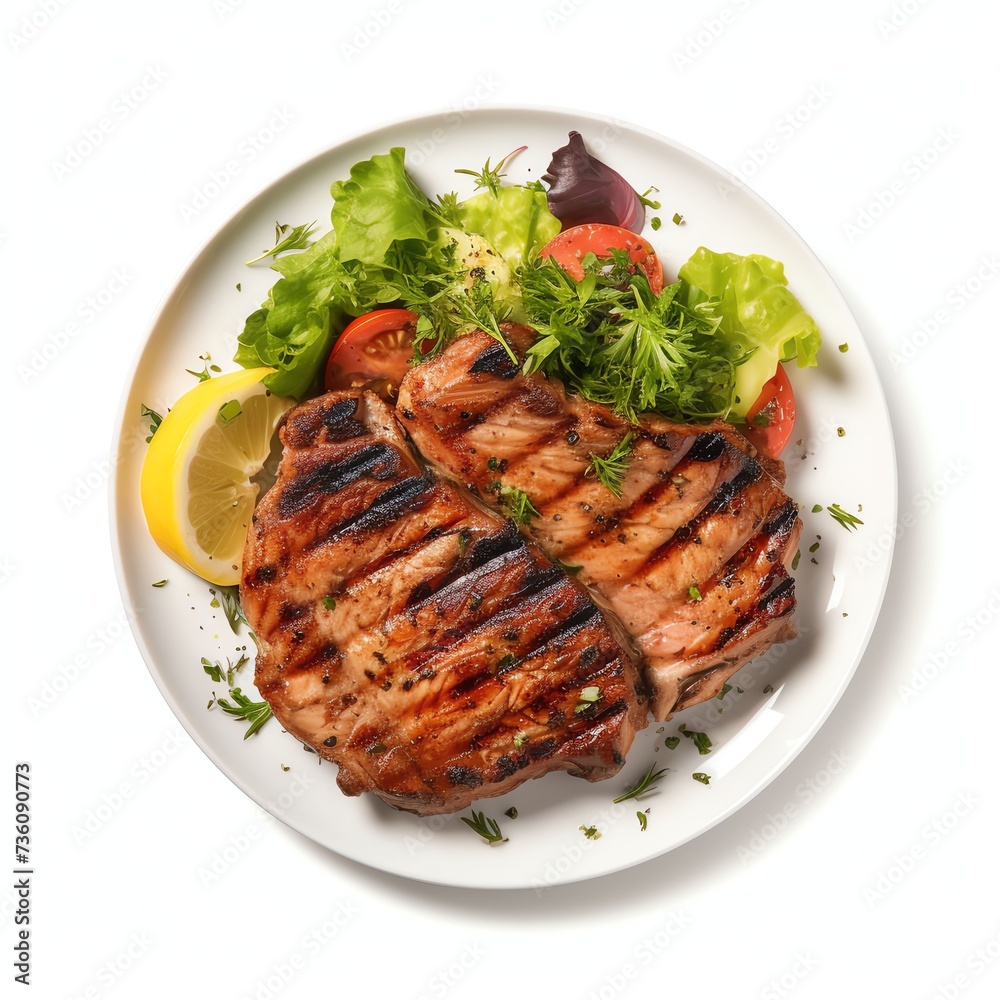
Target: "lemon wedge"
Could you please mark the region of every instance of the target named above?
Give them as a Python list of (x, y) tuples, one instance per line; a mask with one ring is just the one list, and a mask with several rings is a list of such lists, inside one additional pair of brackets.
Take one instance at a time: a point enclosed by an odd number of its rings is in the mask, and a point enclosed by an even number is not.
[(228, 373), (203, 381), (184, 394), (164, 417), (149, 444), (140, 479), (141, 502), (152, 538), (166, 554), (209, 582), (223, 586), (238, 584), (247, 531), (260, 487), (252, 479), (259, 474), (270, 456), (273, 436), (280, 419), (296, 401), (271, 394), (261, 381), (273, 368), (257, 368)]

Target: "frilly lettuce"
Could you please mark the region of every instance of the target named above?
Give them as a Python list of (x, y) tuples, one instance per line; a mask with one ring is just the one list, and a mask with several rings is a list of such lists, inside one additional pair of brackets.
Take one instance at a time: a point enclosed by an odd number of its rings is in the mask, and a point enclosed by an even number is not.
[(821, 336), (818, 327), (789, 289), (782, 264), (765, 256), (753, 254), (744, 256), (731, 253), (716, 253), (701, 246), (679, 270), (688, 305), (715, 315), (719, 321), (717, 335), (724, 337), (735, 354), (746, 358), (737, 366), (732, 418), (743, 419), (780, 362), (796, 359), (799, 366), (816, 365)]
[[(331, 185), (333, 230), (303, 252), (278, 258), (272, 266), (280, 275), (262, 306), (247, 318), (234, 359), (243, 367), (269, 366), (277, 369), (263, 381), (272, 392), (301, 399), (317, 388), (324, 364), (336, 338), (350, 318), (387, 304), (398, 303), (422, 315), (419, 328), (442, 338), (468, 325), (496, 326), (496, 320), (516, 315), (519, 297), (509, 275), (520, 260), (559, 231), (559, 223), (547, 209), (544, 191), (537, 187), (510, 186), (482, 192), (461, 203), (450, 195), (433, 204), (406, 172), (402, 147), (354, 164), (348, 178)], [(483, 256), (495, 249), (503, 259), (494, 269)]]

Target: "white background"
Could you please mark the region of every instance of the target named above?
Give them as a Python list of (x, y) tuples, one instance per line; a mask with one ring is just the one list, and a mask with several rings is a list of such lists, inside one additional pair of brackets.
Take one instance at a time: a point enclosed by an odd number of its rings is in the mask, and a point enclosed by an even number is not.
[[(8, 682), (0, 731), (5, 767), (32, 762), (32, 988), (41, 997), (473, 996), (915, 997), (995, 997), (1000, 986), (997, 749), (992, 687), (999, 593), (989, 413), (996, 398), (997, 174), (998, 13), (983, 0), (813, 3), (789, 0), (665, 3), (383, 0), (344, 5), (256, 0), (182, 0), (173, 4), (40, 0), (6, 4), (1, 22), (6, 130), (0, 223), (6, 361), (0, 368), (7, 453), (0, 562)], [(409, 115), (528, 103), (590, 110), (658, 131), (712, 158), (762, 195), (811, 245), (843, 289), (877, 361), (897, 438), (900, 531), (883, 612), (854, 681), (825, 726), (789, 768), (749, 805), (692, 843), (636, 869), (544, 892), (452, 890), (378, 873), (334, 855), (274, 822), (223, 776), (184, 734), (150, 678), (127, 628), (112, 565), (107, 507), (112, 429), (125, 382), (157, 305), (194, 251), (252, 194), (294, 165), (343, 138)], [(0, 882), (0, 978), (13, 979), (14, 877)], [(233, 158), (241, 169), (193, 215), (181, 210)], [(13, 794), (0, 809), (1, 870), (13, 869)], [(238, 860), (207, 882), (214, 856), (239, 842)], [(246, 141), (279, 122), (251, 158)]]

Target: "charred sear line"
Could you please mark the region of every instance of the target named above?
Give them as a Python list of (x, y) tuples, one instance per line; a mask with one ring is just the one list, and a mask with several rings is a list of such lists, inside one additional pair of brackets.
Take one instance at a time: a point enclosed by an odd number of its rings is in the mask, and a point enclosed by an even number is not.
[(724, 512), (736, 497), (760, 479), (761, 469), (755, 462), (741, 469), (733, 479), (722, 484), (700, 513), (699, 520), (703, 520), (707, 517)]
[(446, 769), (446, 778), (452, 786), (457, 786), (461, 785), (475, 788), (481, 786), (484, 780), (481, 772), (477, 769), (460, 766), (453, 766)]
[(788, 500), (770, 521), (763, 525), (762, 530), (765, 535), (772, 536), (787, 533), (793, 526), (798, 515), (798, 510), (796, 505), (792, 500)]
[(333, 403), (329, 406), (323, 416), (323, 423), (327, 429), (328, 440), (335, 441), (347, 440), (368, 433), (367, 428), (359, 421), (353, 419), (358, 409), (359, 402), (357, 398), (346, 398)]
[(420, 505), (424, 494), (436, 483), (432, 476), (426, 475), (407, 478), (394, 484), (374, 499), (368, 508), (332, 527), (329, 532), (329, 537), (351, 532), (372, 531), (387, 527)]
[(364, 447), (343, 460), (324, 463), (286, 482), (277, 504), (278, 517), (287, 518), (305, 509), (315, 502), (318, 496), (331, 496), (367, 475), (379, 480), (390, 480), (399, 473), (399, 457), (396, 451), (384, 444), (373, 444)]
[[(757, 606), (758, 612), (776, 616), (789, 612), (794, 603), (795, 587), (795, 578), (786, 577), (761, 598)], [(788, 606), (778, 611), (774, 606), (780, 603), (784, 603)]]
[(496, 341), (480, 353), (469, 369), (469, 374), (487, 374), (494, 375), (502, 379), (513, 379), (518, 373), (518, 367), (511, 359), (504, 346)]
[(700, 434), (686, 453), (686, 457), (693, 461), (706, 462), (712, 462), (718, 459), (730, 445), (728, 445), (725, 436), (719, 431)]
[(726, 512), (730, 504), (743, 492), (759, 480), (761, 473), (760, 467), (754, 462), (739, 471), (733, 479), (723, 483), (701, 511), (696, 516), (676, 530), (672, 536), (657, 549), (652, 552), (646, 561), (646, 567), (651, 567), (663, 562), (672, 557), (680, 546), (697, 535), (697, 531), (709, 518)]

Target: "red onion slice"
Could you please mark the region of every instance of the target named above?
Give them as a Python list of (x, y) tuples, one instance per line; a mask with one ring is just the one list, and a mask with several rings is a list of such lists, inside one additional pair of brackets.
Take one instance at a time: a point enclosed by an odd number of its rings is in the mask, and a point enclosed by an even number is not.
[(579, 132), (570, 131), (568, 144), (556, 150), (542, 179), (549, 187), (547, 198), (550, 211), (559, 219), (564, 228), (590, 223), (617, 225), (637, 234), (641, 232), (645, 219), (645, 208), (638, 194), (620, 174), (589, 153)]

